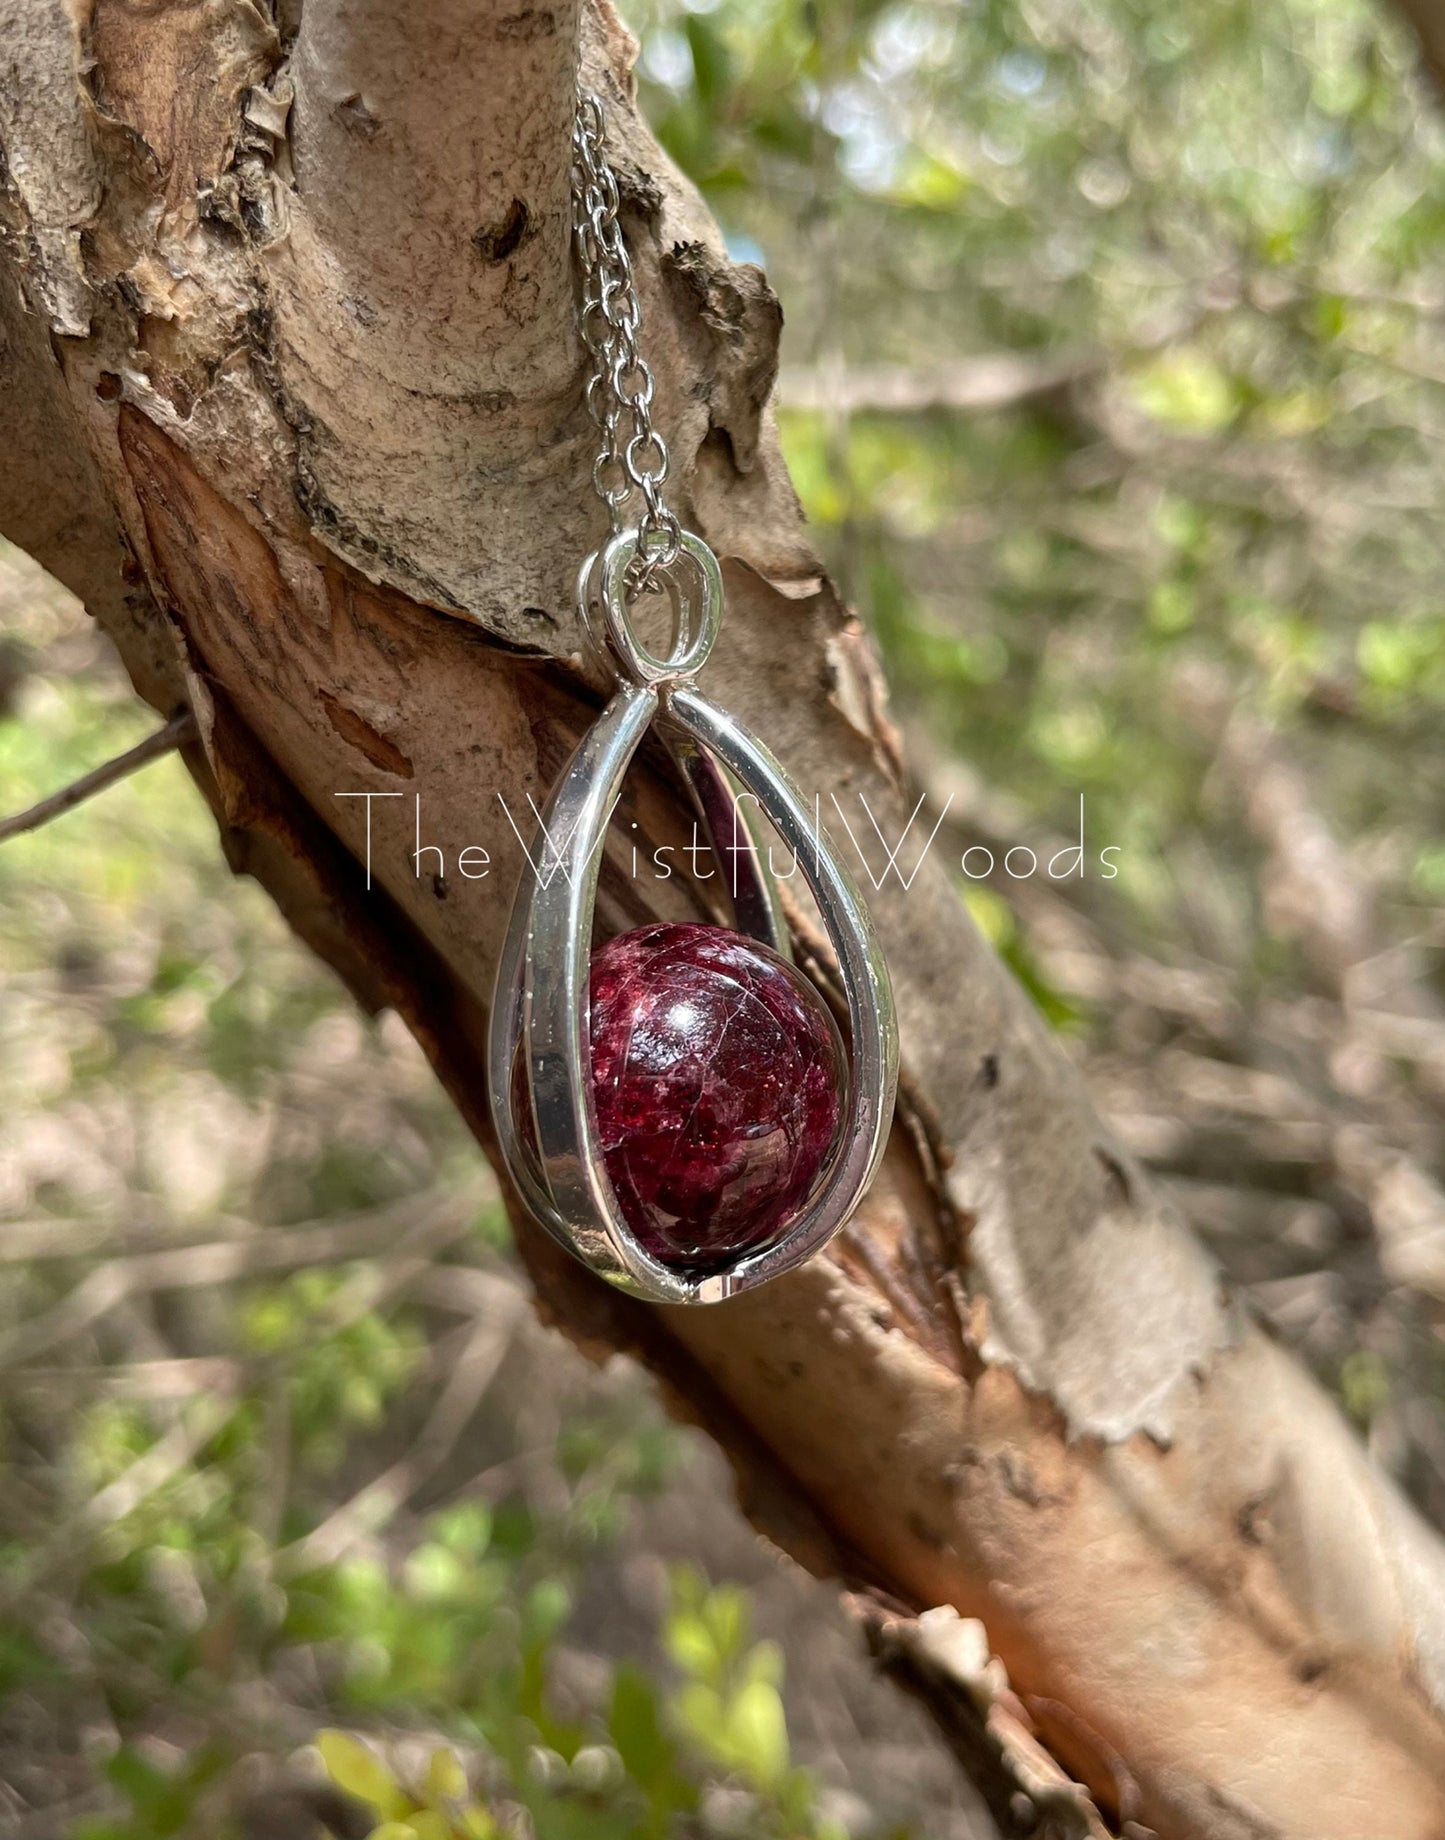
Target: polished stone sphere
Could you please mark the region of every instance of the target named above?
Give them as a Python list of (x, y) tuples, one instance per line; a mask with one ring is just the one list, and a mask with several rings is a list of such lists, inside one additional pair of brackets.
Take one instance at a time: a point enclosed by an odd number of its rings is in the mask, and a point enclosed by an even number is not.
[(669, 1266), (699, 1273), (774, 1242), (808, 1199), (838, 1138), (848, 1068), (838, 1030), (818, 993), (803, 975), (769, 949), (738, 932), (697, 924), (659, 923), (621, 934), (595, 952), (590, 969), (591, 1068), (605, 1166), (624, 1216), (643, 1247)]

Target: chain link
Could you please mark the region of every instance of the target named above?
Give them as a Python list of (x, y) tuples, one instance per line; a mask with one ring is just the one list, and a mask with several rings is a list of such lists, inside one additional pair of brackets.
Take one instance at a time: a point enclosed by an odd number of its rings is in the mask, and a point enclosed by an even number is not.
[(679, 558), (683, 533), (679, 520), (666, 503), (662, 490), (669, 471), (668, 448), (650, 419), (656, 380), (638, 348), (641, 309), (620, 221), (620, 198), (616, 178), (605, 151), (605, 120), (600, 100), (589, 92), (579, 91), (573, 129), (572, 194), (574, 244), (583, 277), (579, 327), (594, 368), (586, 388), (586, 407), (602, 439), (593, 467), (593, 485), (608, 509), (614, 534), (624, 526), (624, 509), (637, 492), (644, 504), (639, 523), (639, 560), (631, 586), (642, 593)]

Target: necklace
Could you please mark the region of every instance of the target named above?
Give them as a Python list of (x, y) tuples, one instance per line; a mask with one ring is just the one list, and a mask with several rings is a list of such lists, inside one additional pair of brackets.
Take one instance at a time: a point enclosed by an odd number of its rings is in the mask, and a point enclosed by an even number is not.
[[(695, 681), (716, 640), (724, 606), (718, 560), (665, 502), (669, 451), (650, 418), (656, 383), (638, 345), (641, 317), (599, 99), (581, 92), (573, 124), (573, 241), (583, 283), (578, 325), (592, 364), (585, 401), (600, 436), (592, 483), (610, 512), (611, 536), (578, 570), (578, 611), (619, 681), (611, 701), (580, 743), (547, 801), (514, 903), (497, 977), (487, 1060), (494, 1122), (506, 1169), (532, 1215), (565, 1247), (608, 1281), (654, 1302), (714, 1303), (777, 1276), (816, 1252), (847, 1220), (876, 1169), (891, 1121), (897, 1077), (897, 1030), (888, 975), (863, 900), (784, 770), (759, 739), (705, 697)], [(656, 729), (682, 775), (719, 863), (727, 863), (736, 928), (660, 923), (632, 930), (590, 951), (601, 848), (629, 764), (648, 729)], [(836, 952), (847, 1014), (847, 1048), (819, 991), (794, 964), (769, 865), (745, 804), (757, 806), (801, 869)], [(639, 599), (663, 594), (670, 605), (674, 636), (665, 655), (646, 644), (633, 617)]]

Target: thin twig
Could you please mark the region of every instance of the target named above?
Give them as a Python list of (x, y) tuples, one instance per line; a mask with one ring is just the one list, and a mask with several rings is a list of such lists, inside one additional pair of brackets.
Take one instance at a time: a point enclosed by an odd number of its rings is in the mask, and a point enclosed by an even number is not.
[(84, 1385), (115, 1396), (139, 1400), (190, 1400), (200, 1393), (238, 1390), (247, 1374), (262, 1367), (262, 1356), (243, 1360), (221, 1356), (178, 1357), (143, 1359), (101, 1364), (27, 1367), (9, 1378), (7, 1386), (41, 1387), (52, 1391), (59, 1386)]
[[(58, 1302), (0, 1336), (0, 1369), (30, 1361), (56, 1344), (76, 1336), (133, 1295), (152, 1291), (207, 1287), (370, 1255), (392, 1247), (399, 1252), (415, 1252), (424, 1264), (440, 1238), (464, 1232), (475, 1211), (475, 1198), (470, 1188), (457, 1192), (438, 1187), (432, 1193), (333, 1225), (267, 1230), (246, 1241), (223, 1241), (113, 1259), (90, 1270), (80, 1284)], [(368, 1276), (358, 1307), (373, 1307), (376, 1281)], [(409, 1215), (415, 1223), (397, 1246), (398, 1225)]]
[(184, 1415), (120, 1475), (85, 1502), (42, 1541), (29, 1547), (20, 1563), (0, 1584), (0, 1610), (10, 1611), (25, 1595), (83, 1551), (94, 1536), (124, 1519), (145, 1500), (179, 1477), (223, 1426), (234, 1416), (240, 1404), (232, 1390), (218, 1390), (198, 1396)]
[(107, 762), (26, 810), (0, 820), (0, 842), (40, 828), (153, 761), (194, 739), (197, 731), (194, 715), (187, 709), (172, 717), (169, 722), (129, 750)]
[(408, 1453), (372, 1480), (307, 1535), (276, 1555), (278, 1575), (291, 1578), (321, 1565), (337, 1561), (355, 1542), (378, 1532), (447, 1461), (496, 1376), (512, 1344), (512, 1334), (525, 1306), (520, 1292), (513, 1294), (507, 1309), (475, 1324), (466, 1334), (466, 1346), (429, 1417)]
[[(213, 1391), (197, 1396), (188, 1412), (120, 1475), (90, 1498), (74, 1516), (74, 1532), (78, 1535), (92, 1535), (126, 1518), (142, 1501), (158, 1492), (190, 1466), (201, 1451), (238, 1409), (238, 1403), (230, 1392)], [(45, 1543), (52, 1553), (66, 1544), (63, 1527)]]
[(879, 364), (844, 366), (825, 365), (784, 367), (779, 380), (779, 399), (789, 409), (917, 413), (940, 409), (965, 412), (979, 412), (1016, 406), (1096, 376), (1106, 361), (1099, 355), (1090, 353), (1043, 362), (1006, 354), (984, 356), (964, 362), (928, 368)]
[(860, 412), (917, 413), (939, 410), (969, 413), (1011, 408), (1092, 380), (1132, 359), (1146, 356), (1194, 333), (1220, 309), (1192, 307), (1180, 313), (1171, 312), (1144, 326), (1124, 348), (1076, 350), (1043, 357), (1002, 351), (935, 366), (827, 363), (783, 366), (777, 393), (784, 408), (851, 414)]

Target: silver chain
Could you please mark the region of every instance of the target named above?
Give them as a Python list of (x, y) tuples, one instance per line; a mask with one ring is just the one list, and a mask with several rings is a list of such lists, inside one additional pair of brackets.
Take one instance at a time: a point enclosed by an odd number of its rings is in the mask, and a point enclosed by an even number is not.
[(645, 505), (638, 521), (640, 561), (632, 585), (640, 592), (678, 559), (683, 534), (679, 520), (662, 496), (669, 469), (668, 447), (650, 420), (656, 381), (638, 346), (641, 312), (631, 261), (621, 229), (619, 187), (605, 150), (605, 117), (598, 97), (579, 90), (574, 121), (571, 179), (574, 243), (583, 278), (578, 327), (594, 366), (586, 388), (586, 405), (602, 439), (593, 467), (593, 485), (608, 509), (614, 534), (624, 526), (624, 509), (637, 492)]

